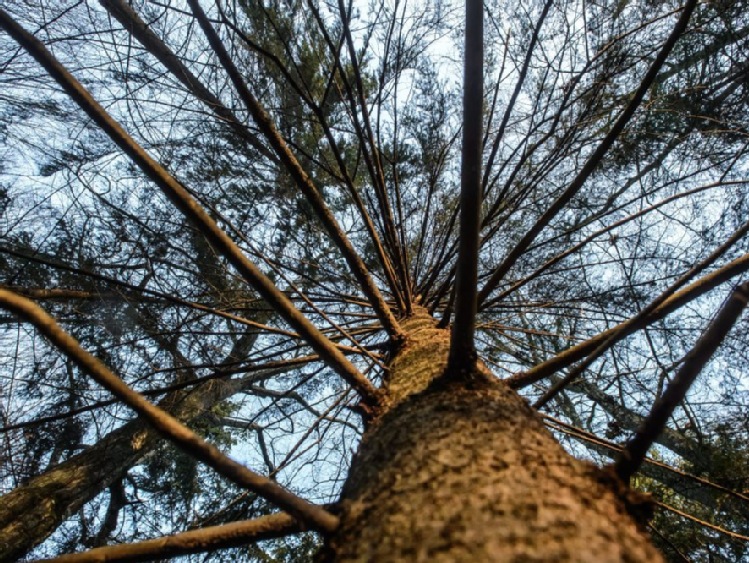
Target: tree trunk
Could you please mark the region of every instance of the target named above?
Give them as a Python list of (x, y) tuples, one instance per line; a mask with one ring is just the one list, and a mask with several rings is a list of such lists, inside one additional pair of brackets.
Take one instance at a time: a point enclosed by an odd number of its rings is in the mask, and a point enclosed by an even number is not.
[(449, 378), (434, 379), (443, 374), (447, 360), (449, 333), (439, 329), (423, 310), (402, 325), (409, 335), (405, 346), (391, 358), (388, 385), (390, 408), (366, 430), (341, 497), (341, 529), (328, 540), (320, 558), (329, 561), (439, 561), (454, 562), (501, 561), (663, 561), (631, 513), (646, 504), (607, 472), (567, 455), (526, 402), (480, 366), (469, 384), (442, 383)]

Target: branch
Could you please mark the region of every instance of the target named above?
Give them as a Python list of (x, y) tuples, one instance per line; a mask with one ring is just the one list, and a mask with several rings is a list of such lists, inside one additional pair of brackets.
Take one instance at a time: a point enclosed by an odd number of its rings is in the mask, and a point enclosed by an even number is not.
[(691, 279), (712, 265), (724, 254), (749, 232), (749, 222), (746, 222), (738, 229), (722, 244), (706, 258), (695, 265), (691, 268), (637, 314), (631, 318), (599, 345), (579, 364), (572, 369), (562, 378), (550, 387), (547, 391), (533, 406), (537, 409), (541, 408), (561, 390), (575, 380), (609, 349), (624, 339), (628, 333), (629, 325), (637, 325), (647, 318)]
[(567, 367), (585, 357), (613, 335), (617, 334), (623, 338), (665, 317), (686, 304), (703, 295), (728, 280), (749, 270), (749, 254), (745, 254), (713, 272), (702, 277), (681, 290), (675, 293), (649, 314), (641, 319), (636, 323), (624, 322), (568, 349), (525, 372), (518, 373), (507, 379), (506, 383), (512, 388), (517, 390), (537, 382)]
[[(272, 62), (285, 79), (287, 83), (294, 89), (310, 110), (316, 115), (321, 126), (340, 171), (340, 179), (346, 187), (371, 239), (375, 251), (379, 259), (391, 291), (398, 303), (398, 310), (404, 310), (405, 307), (391, 262), (385, 251), (372, 219), (365, 206), (349, 173), (342, 153), (329, 122), (320, 104), (315, 102), (308, 92), (304, 92), (287, 68), (277, 56), (255, 42), (235, 24), (231, 22), (219, 3), (216, 8), (221, 12), (222, 21), (253, 50)], [(335, 49), (332, 51), (336, 66), (331, 73), (330, 82), (334, 81), (337, 72), (339, 74), (343, 71), (340, 67), (340, 60)], [(329, 37), (325, 29), (320, 28), (329, 45)]]
[(654, 404), (651, 411), (634, 436), (625, 446), (615, 464), (616, 473), (626, 482), (637, 471), (650, 447), (660, 434), (674, 410), (679, 405), (705, 365), (710, 359), (741, 315), (749, 299), (749, 282), (745, 282), (734, 290), (714, 320), (687, 356), (682, 366), (663, 394)]
[[(342, 26), (342, 34), (348, 50), (356, 88), (355, 92), (351, 91), (348, 80), (344, 81), (351, 106), (351, 119), (361, 143), (360, 147), (370, 176), (372, 180), (376, 198), (379, 206), (386, 239), (389, 243), (396, 260), (396, 266), (401, 276), (401, 285), (407, 313), (411, 314), (411, 283), (406, 254), (406, 248), (399, 241), (391, 205), (387, 195), (385, 178), (381, 155), (376, 143), (367, 105), (364, 95), (365, 89), (351, 30), (351, 3), (347, 8), (342, 0), (338, 0), (338, 9)], [(357, 100), (360, 108), (363, 124), (363, 129), (357, 118), (356, 105)], [(338, 58), (337, 63), (342, 77), (346, 76)], [(319, 22), (319, 10), (314, 11)], [(367, 148), (367, 144), (371, 150), (371, 155)], [(323, 28), (322, 21), (319, 28)], [(308, 5), (313, 4), (308, 0)]]
[[(612, 458), (619, 454), (624, 447), (609, 440), (601, 438), (590, 432), (543, 413), (539, 413), (546, 425), (556, 431), (562, 432), (586, 444), (597, 452)], [(691, 481), (705, 488), (710, 489), (716, 494), (726, 496), (748, 508), (749, 508), (749, 496), (699, 476), (689, 473), (657, 460), (648, 457), (644, 458), (645, 465), (673, 474), (680, 482)], [(675, 489), (673, 482), (667, 482), (653, 472), (649, 473), (643, 469), (643, 473), (657, 480), (663, 484)], [(719, 505), (714, 500), (712, 505), (701, 498), (689, 497), (710, 508), (715, 508)], [(676, 491), (683, 496), (690, 496), (684, 491)], [(691, 493), (696, 488), (690, 488)]]
[(228, 75), (243, 102), (252, 115), (258, 127), (314, 210), (317, 216), (340, 251), (360, 285), (387, 332), (392, 336), (399, 336), (401, 332), (398, 323), (373, 280), (363, 261), (356, 251), (312, 180), (304, 170), (275, 126), (269, 115), (247, 87), (241, 73), (234, 63), (204, 11), (197, 0), (187, 0), (189, 5), (208, 41)]
[[(655, 480), (674, 492), (679, 497), (696, 503), (715, 513), (720, 512), (723, 517), (736, 521), (745, 521), (749, 512), (749, 497), (740, 493), (647, 457), (638, 474)], [(548, 427), (557, 432), (561, 432), (582, 443), (591, 450), (609, 458), (615, 458), (622, 449), (620, 445), (603, 439), (583, 430), (542, 414)], [(678, 502), (678, 498), (671, 497), (667, 494), (671, 502)]]
[[(743, 185), (749, 182), (744, 180), (737, 180), (728, 182), (720, 181), (707, 184), (669, 196), (654, 204), (643, 208), (627, 216), (597, 230), (584, 238), (579, 242), (560, 253), (550, 258), (530, 274), (515, 282), (508, 288), (498, 295), (485, 304), (490, 307), (492, 303), (499, 303), (506, 297), (540, 276), (546, 272), (552, 267), (573, 254), (597, 238), (644, 216), (680, 199), (711, 189), (728, 185)], [(597, 219), (599, 215), (595, 215), (585, 222), (586, 225), (592, 223), (593, 219)], [(619, 206), (615, 211), (623, 208), (625, 206)]]
[(83, 349), (77, 341), (60, 327), (52, 317), (30, 300), (7, 291), (0, 289), (0, 305), (31, 323), (55, 346), (81, 369), (135, 411), (163, 435), (188, 454), (208, 465), (225, 477), (237, 484), (253, 491), (295, 516), (315, 529), (327, 532), (333, 531), (338, 526), (338, 519), (323, 509), (298, 497), (269, 479), (250, 470), (229, 458), (168, 413), (149, 402), (144, 396), (134, 391), (121, 379), (99, 360)]
[[(240, 379), (228, 380), (234, 383), (250, 384), (259, 383), (279, 374), (284, 373), (305, 364), (320, 360), (316, 355), (299, 357), (289, 360), (282, 360), (260, 365), (244, 365), (234, 368), (217, 370), (205, 376), (196, 377), (161, 387), (138, 391), (143, 395), (148, 397), (162, 395), (192, 387), (196, 388), (201, 384), (216, 380), (224, 380), (235, 373), (243, 373), (248, 375)], [(1, 433), (32, 427), (72, 417), (82, 413), (117, 404), (117, 399), (109, 399), (95, 402), (91, 404), (57, 414), (37, 418), (0, 427)], [(193, 368), (197, 366), (187, 366)]]
[(258, 140), (254, 133), (245, 125), (241, 123), (237, 116), (220, 101), (184, 64), (155, 33), (151, 31), (130, 5), (121, 0), (98, 0), (102, 7), (123, 26), (126, 31), (131, 35), (152, 55), (198, 100), (206, 104), (217, 117), (230, 125), (235, 132), (263, 155), (274, 162), (279, 162), (274, 154)]
[(676, 508), (656, 500), (655, 503), (659, 507), (669, 511), (685, 519), (692, 521), (699, 525), (710, 529), (719, 533), (740, 541), (749, 542), (749, 536), (744, 535), (731, 531), (688, 514), (677, 509)]
[(480, 292), (478, 298), (479, 308), (496, 288), (507, 273), (549, 223), (570, 201), (580, 190), (620, 135), (640, 105), (679, 38), (685, 30), (698, 0), (688, 0), (678, 21), (655, 60), (649, 69), (629, 103), (619, 116), (605, 137), (567, 188), (551, 205), (516, 245), (494, 272)]
[(198, 529), (146, 541), (98, 548), (78, 554), (64, 555), (43, 561), (58, 563), (96, 563), (152, 561), (227, 548), (244, 546), (252, 542), (276, 538), (304, 531), (304, 527), (291, 516), (285, 513), (278, 513), (249, 520)]
[(106, 111), (91, 95), (56, 59), (39, 40), (25, 30), (8, 14), (0, 8), (0, 25), (47, 70), (50, 75), (89, 116), (162, 191), (172, 202), (201, 232), (206, 238), (237, 270), (274, 309), (302, 336), (327, 364), (359, 392), (367, 403), (377, 405), (380, 401), (380, 395), (377, 390), (314, 324), (310, 322), (274, 284), (242, 251), (216, 223), (180, 183), (152, 158), (146, 152)]
[(539, 39), (541, 29), (554, 0), (547, 0), (533, 30), (533, 34), (528, 45), (522, 67), (521, 67), (515, 87), (505, 109), (498, 131), (494, 140), (486, 166), (482, 181), (482, 190), (485, 196), (489, 180), (490, 171), (495, 159), (507, 125), (519, 94), (525, 81), (535, 47)]
[(466, 15), (463, 110), (463, 134), (461, 156), (461, 173), (459, 247), (455, 292), (455, 321), (452, 328), (447, 373), (457, 374), (470, 373), (475, 365), (477, 357), (474, 340), (477, 305), (477, 290), (479, 237), (482, 195), (481, 191), (482, 165), (484, 60), (483, 32), (483, 0), (467, 0), (466, 5)]

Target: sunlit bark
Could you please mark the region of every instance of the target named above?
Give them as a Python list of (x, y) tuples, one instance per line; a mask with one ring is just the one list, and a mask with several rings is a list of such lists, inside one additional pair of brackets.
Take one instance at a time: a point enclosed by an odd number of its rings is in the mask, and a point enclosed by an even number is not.
[(390, 411), (373, 423), (363, 439), (342, 494), (341, 528), (327, 543), (325, 555), (329, 561), (499, 561), (522, 560), (565, 561), (660, 561), (660, 556), (631, 514), (640, 501), (613, 477), (590, 464), (575, 459), (563, 450), (526, 402), (479, 366), (469, 384), (443, 383), (448, 335), (423, 313), (403, 325), (409, 332), (409, 341), (390, 363)]

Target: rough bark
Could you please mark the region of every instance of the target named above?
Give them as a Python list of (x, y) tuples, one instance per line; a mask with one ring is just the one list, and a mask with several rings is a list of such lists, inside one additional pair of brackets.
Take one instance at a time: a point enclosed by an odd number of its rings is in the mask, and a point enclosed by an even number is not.
[(471, 384), (441, 384), (447, 357), (447, 332), (436, 329), (434, 322), (421, 313), (403, 325), (409, 335), (407, 343), (390, 361), (390, 409), (368, 427), (341, 497), (341, 528), (328, 541), (319, 559), (330, 561), (596, 561), (662, 561), (661, 557), (631, 514), (637, 507), (638, 498), (609, 474), (585, 462), (574, 459), (563, 450), (525, 401), (480, 366)]

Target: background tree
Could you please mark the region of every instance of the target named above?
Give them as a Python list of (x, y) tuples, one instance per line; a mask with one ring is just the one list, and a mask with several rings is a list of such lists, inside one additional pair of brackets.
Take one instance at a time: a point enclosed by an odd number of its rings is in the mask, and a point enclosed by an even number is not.
[[(2, 318), (2, 452), (1, 557), (46, 556), (185, 532), (168, 544), (137, 544), (121, 552), (149, 557), (205, 552), (247, 560), (303, 560), (325, 542), (320, 558), (497, 558), (523, 554), (558, 559), (583, 556), (640, 560), (655, 556), (628, 512), (642, 515), (643, 501), (623, 485), (638, 466), (637, 449), (652, 453), (631, 483), (657, 498), (652, 537), (667, 559), (739, 560), (747, 556), (745, 321), (739, 320), (745, 288), (731, 291), (749, 266), (746, 237), (747, 8), (744, 2), (466, 2), (404, 2), (153, 2), (27, 0), (1, 4), (0, 182), (2, 303), (13, 313)], [(188, 428), (170, 423), (111, 377), (119, 377)], [(577, 458), (615, 467), (601, 472), (568, 456), (555, 439)], [(208, 444), (216, 445), (255, 472), (228, 460)], [(542, 413), (540, 418), (525, 407), (516, 390)], [(64, 338), (47, 313), (78, 343)]]

